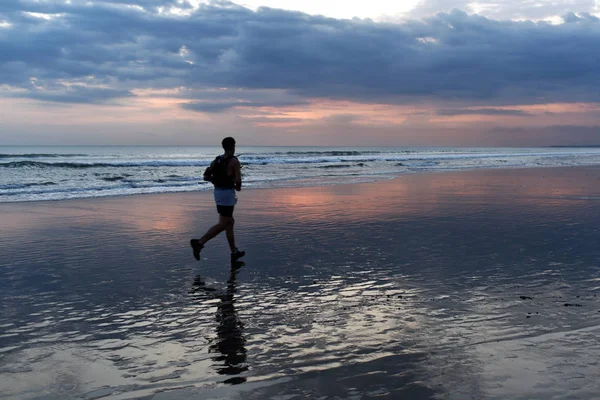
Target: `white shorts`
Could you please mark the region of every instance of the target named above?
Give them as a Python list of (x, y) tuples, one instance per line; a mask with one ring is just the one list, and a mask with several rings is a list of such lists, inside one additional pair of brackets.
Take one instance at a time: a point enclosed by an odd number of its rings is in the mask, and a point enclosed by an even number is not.
[(214, 191), (214, 197), (216, 205), (225, 206), (235, 206), (237, 202), (237, 195), (235, 189), (231, 189), (215, 188)]

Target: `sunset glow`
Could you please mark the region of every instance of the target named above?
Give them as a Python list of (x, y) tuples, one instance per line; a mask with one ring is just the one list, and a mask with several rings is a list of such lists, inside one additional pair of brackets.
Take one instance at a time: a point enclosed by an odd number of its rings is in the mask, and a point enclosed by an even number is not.
[[(597, 52), (591, 50), (600, 39), (599, 9), (581, 0), (581, 4), (543, 1), (531, 7), (522, 5), (453, 1), (342, 3), (337, 2), (250, 0), (240, 4), (194, 1), (190, 7), (179, 1), (164, 0), (126, 5), (110, 0), (80, 1), (63, 2), (50, 0), (45, 8), (41, 3), (21, 2), (19, 8), (0, 10), (0, 43), (8, 56), (0, 79), (3, 129), (0, 138), (6, 144), (59, 144), (75, 140), (79, 144), (213, 144), (213, 135), (234, 133), (253, 144), (336, 144), (368, 145), (377, 137), (377, 144), (446, 145), (489, 145), (498, 142), (498, 134), (490, 140), (490, 132), (526, 130), (499, 141), (517, 146), (551, 145), (565, 142), (557, 134), (577, 145), (600, 143), (600, 106)], [(106, 29), (105, 21), (93, 19), (95, 12), (130, 21), (121, 35)], [(45, 37), (64, 38), (64, 43), (46, 44)], [(573, 43), (570, 47), (551, 48), (547, 43)], [(85, 49), (71, 43), (87, 42)]]

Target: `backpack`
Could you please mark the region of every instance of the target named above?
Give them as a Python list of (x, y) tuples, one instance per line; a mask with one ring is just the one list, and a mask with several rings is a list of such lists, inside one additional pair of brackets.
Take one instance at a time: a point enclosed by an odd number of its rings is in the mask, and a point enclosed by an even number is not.
[(226, 158), (221, 155), (216, 157), (209, 167), (207, 167), (204, 173), (204, 179), (213, 183), (214, 186), (220, 188), (235, 188), (233, 178), (228, 175), (228, 164), (231, 158)]

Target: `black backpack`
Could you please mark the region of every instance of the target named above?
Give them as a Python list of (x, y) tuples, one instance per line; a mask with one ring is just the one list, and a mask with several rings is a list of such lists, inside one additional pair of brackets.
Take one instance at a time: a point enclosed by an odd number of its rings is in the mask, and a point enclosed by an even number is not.
[(231, 158), (226, 158), (221, 155), (217, 157), (205, 171), (204, 174), (204, 179), (213, 183), (214, 186), (220, 188), (233, 188), (235, 187), (233, 178), (228, 175), (228, 164)]

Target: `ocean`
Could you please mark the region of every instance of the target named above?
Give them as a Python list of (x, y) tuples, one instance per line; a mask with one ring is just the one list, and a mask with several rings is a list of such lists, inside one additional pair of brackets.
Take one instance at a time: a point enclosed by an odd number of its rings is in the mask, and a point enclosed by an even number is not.
[[(202, 180), (202, 171), (222, 150), (218, 147), (98, 146), (0, 146), (0, 202), (40, 201), (155, 193), (196, 191), (209, 190), (212, 186)], [(600, 148), (487, 148), (389, 147), (238, 147), (237, 152), (242, 165), (244, 187), (295, 187), (367, 182), (388, 179), (410, 173), (487, 168), (508, 168), (600, 165)]]

